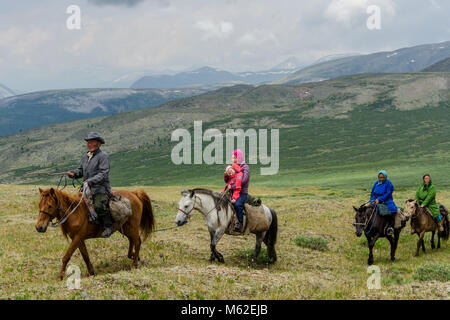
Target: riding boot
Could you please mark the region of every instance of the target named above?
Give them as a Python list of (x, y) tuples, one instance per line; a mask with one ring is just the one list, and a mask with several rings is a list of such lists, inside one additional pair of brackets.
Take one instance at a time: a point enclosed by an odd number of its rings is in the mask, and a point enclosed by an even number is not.
[(235, 223), (234, 228), (234, 232), (241, 232), (242, 227), (242, 223), (238, 220), (236, 220)]
[(111, 216), (109, 213), (102, 217), (102, 224), (104, 228), (104, 230), (101, 235), (102, 238), (106, 238), (110, 237), (113, 232), (113, 226)]
[(390, 235), (390, 236), (394, 235), (394, 218), (392, 214), (389, 218), (388, 226), (386, 230), (386, 235)]
[(443, 232), (444, 230), (443, 226), (443, 222), (442, 215), (440, 215), (436, 218), (434, 218), (434, 220), (437, 225), (437, 227), (439, 232)]

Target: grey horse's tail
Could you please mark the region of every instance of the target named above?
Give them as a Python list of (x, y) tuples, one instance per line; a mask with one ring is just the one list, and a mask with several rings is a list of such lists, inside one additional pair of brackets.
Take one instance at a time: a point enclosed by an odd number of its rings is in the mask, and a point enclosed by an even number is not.
[(268, 249), (268, 255), (272, 262), (276, 262), (277, 258), (275, 247), (276, 242), (277, 238), (278, 228), (278, 221), (276, 212), (271, 208), (269, 208), (272, 216), (272, 221), (270, 225), (269, 229), (266, 233), (264, 240), (264, 242), (266, 245)]

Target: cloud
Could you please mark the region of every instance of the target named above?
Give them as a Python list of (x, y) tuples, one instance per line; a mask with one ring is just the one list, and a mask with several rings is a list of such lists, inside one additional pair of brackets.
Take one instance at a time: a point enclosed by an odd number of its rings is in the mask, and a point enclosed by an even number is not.
[(390, 15), (395, 15), (395, 6), (392, 0), (374, 0), (370, 1), (366, 0), (332, 0), (326, 9), (324, 14), (327, 19), (338, 22), (338, 23), (342, 23), (348, 26), (352, 24), (352, 22), (361, 17), (367, 17), (366, 12), (367, 8), (371, 5), (375, 5), (381, 7), (381, 14), (387, 13)]
[[(207, 65), (231, 71), (255, 71), (268, 69), (291, 56), (296, 56), (305, 65), (327, 55), (352, 52), (367, 53), (447, 40), (450, 36), (447, 13), (450, 9), (450, 1), (438, 0), (417, 1), (405, 0), (336, 0), (297, 1), (285, 0), (216, 0), (137, 0), (131, 1), (81, 0), (82, 26), (80, 30), (68, 30), (65, 23), (68, 16), (59, 1), (49, 0), (34, 1), (26, 0), (29, 5), (26, 11), (16, 2), (9, 2), (4, 6), (0, 23), (0, 81), (20, 92), (58, 88), (108, 86), (109, 81), (133, 72), (139, 72), (148, 74), (167, 70), (182, 71)], [(382, 17), (382, 30), (371, 31), (366, 27), (367, 5), (380, 5)]]
[(204, 32), (202, 39), (206, 40), (214, 38), (218, 38), (220, 39), (227, 38), (233, 31), (233, 25), (231, 22), (223, 21), (216, 23), (210, 20), (204, 21), (197, 21), (195, 25), (196, 27)]
[(273, 32), (260, 30), (254, 30), (249, 32), (248, 32), (238, 38), (237, 43), (242, 45), (251, 46), (258, 46), (267, 44), (268, 42), (272, 42), (273, 44), (278, 45), (278, 41), (276, 36), (275, 36)]
[(88, 3), (99, 6), (111, 5), (114, 6), (120, 6), (133, 7), (140, 3), (144, 1), (145, 0), (88, 0)]

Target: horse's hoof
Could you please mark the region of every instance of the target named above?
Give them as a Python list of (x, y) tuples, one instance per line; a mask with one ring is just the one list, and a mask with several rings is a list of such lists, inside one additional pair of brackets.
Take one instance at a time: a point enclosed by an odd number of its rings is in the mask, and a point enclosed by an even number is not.
[(391, 261), (395, 261), (395, 257), (391, 257)]
[(218, 260), (220, 263), (224, 263), (225, 262), (223, 257), (219, 257), (221, 258), (218, 258)]
[[(135, 257), (133, 253), (132, 255), (128, 256), (129, 259), (134, 260)], [(138, 257), (138, 261), (140, 261), (140, 257)]]
[(368, 265), (372, 265), (373, 264), (373, 260), (368, 260)]
[(64, 274), (60, 274), (59, 277), (60, 280), (62, 281), (64, 278)]

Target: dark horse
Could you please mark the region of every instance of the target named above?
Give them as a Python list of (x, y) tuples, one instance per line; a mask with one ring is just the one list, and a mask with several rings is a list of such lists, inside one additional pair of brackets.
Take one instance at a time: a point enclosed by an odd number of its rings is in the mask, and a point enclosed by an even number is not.
[(391, 260), (395, 261), (395, 252), (397, 247), (400, 234), (402, 227), (394, 229), (394, 236), (386, 235), (386, 230), (389, 224), (389, 219), (379, 214), (376, 209), (376, 205), (372, 204), (368, 205), (364, 205), (359, 208), (353, 207), (356, 213), (354, 226), (356, 227), (356, 236), (361, 237), (363, 231), (368, 241), (369, 253), (368, 265), (372, 265), (374, 261), (372, 251), (377, 239), (385, 237), (389, 240), (391, 247)]

